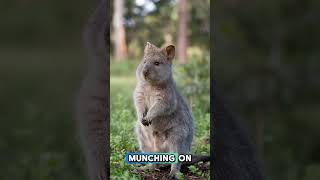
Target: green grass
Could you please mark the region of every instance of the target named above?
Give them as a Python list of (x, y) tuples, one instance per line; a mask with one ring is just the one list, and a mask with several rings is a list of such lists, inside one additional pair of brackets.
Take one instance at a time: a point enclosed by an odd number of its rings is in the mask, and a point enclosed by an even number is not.
[[(111, 132), (110, 136), (111, 146), (111, 179), (116, 179), (121, 176), (124, 179), (140, 179), (137, 175), (130, 173), (138, 166), (132, 165), (127, 165), (125, 162), (125, 152), (135, 152), (139, 151), (134, 132), (134, 126), (137, 120), (133, 103), (133, 92), (135, 85), (135, 72), (138, 62), (136, 61), (117, 63), (112, 61), (110, 69), (111, 75), (110, 79), (111, 111), (111, 121), (110, 126)], [(196, 125), (196, 131), (192, 151), (193, 154), (209, 154), (209, 134), (210, 116), (206, 109), (207, 105), (194, 101), (191, 105)]]

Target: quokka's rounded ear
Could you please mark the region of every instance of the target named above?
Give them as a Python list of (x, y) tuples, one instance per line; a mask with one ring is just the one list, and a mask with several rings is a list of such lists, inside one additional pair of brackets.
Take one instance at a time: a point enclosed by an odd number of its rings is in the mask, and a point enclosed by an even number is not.
[(172, 61), (175, 55), (175, 46), (171, 45), (167, 46), (163, 49), (163, 50), (169, 61), (170, 60), (171, 62), (171, 59)]
[(148, 48), (152, 47), (152, 44), (149, 42), (147, 42), (145, 47), (149, 47)]
[(147, 53), (148, 50), (154, 47), (153, 46), (150, 42), (147, 42), (145, 46), (144, 53)]

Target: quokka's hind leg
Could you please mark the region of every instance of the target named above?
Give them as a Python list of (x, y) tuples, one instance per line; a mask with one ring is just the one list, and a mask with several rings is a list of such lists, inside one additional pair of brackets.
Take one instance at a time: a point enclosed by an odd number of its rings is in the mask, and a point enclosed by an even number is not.
[[(168, 151), (178, 153), (178, 155), (183, 154), (188, 154), (190, 151), (190, 142), (187, 140), (180, 141), (176, 139), (176, 140), (174, 139), (168, 143), (170, 143), (169, 149), (171, 149)], [(177, 162), (179, 163), (171, 164), (171, 168), (170, 172), (168, 176), (168, 179), (177, 179), (177, 178), (176, 174), (180, 172), (181, 166), (181, 162)]]
[[(154, 143), (151, 138), (149, 133), (138, 124), (137, 126), (136, 124), (136, 132), (139, 145), (139, 147), (141, 152), (155, 152)], [(158, 166), (157, 164), (148, 164), (144, 166), (138, 168), (138, 170), (147, 171), (145, 170), (152, 171), (159, 171)]]
[(147, 131), (144, 129), (143, 128), (141, 125), (137, 124), (136, 127), (136, 131), (137, 139), (139, 144), (139, 148), (141, 152), (154, 152), (154, 149), (152, 140), (149, 135)]
[[(170, 172), (168, 176), (168, 179), (176, 179), (176, 173), (180, 172), (181, 164), (179, 161), (178, 163), (172, 164), (171, 163), (171, 168)], [(169, 152), (174, 153), (178, 153), (179, 151), (179, 145), (178, 145), (174, 143), (170, 143), (169, 150)]]

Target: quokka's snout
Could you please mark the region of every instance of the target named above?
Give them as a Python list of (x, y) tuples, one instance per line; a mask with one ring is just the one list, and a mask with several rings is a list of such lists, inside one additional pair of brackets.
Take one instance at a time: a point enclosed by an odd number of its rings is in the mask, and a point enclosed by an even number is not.
[(149, 69), (144, 68), (143, 73), (142, 71), (144, 78), (147, 78), (148, 77), (150, 73)]

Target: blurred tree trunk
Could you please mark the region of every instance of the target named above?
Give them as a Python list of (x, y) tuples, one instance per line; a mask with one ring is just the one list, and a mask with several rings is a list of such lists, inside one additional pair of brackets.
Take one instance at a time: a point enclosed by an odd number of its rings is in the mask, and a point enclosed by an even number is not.
[(124, 1), (122, 0), (115, 0), (114, 3), (113, 22), (113, 27), (114, 39), (113, 37), (114, 45), (114, 56), (117, 61), (120, 61), (127, 57), (127, 53), (126, 36), (124, 25)]
[(179, 62), (183, 64), (187, 62), (187, 51), (188, 39), (187, 35), (188, 27), (188, 16), (187, 1), (185, 0), (178, 0), (178, 19), (179, 17), (178, 24), (178, 38), (177, 42), (178, 58)]

